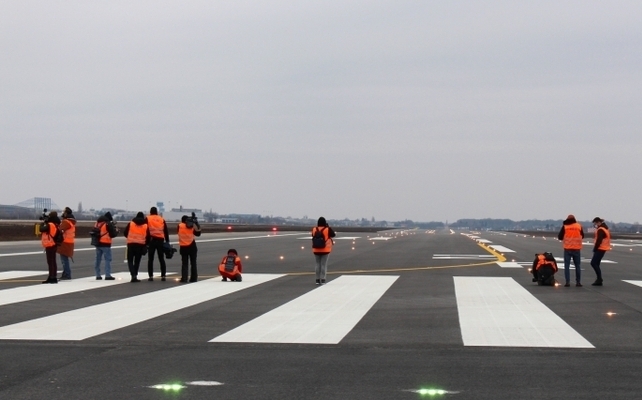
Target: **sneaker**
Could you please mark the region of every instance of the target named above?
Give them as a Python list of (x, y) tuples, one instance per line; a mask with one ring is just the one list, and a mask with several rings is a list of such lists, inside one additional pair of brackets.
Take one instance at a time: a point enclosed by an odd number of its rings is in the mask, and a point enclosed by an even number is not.
[(136, 278), (132, 278), (130, 281), (131, 283), (135, 283), (140, 282), (140, 280)]
[(71, 280), (71, 276), (64, 274), (63, 273), (59, 279), (60, 280)]
[(96, 280), (102, 280), (103, 279), (102, 276), (96, 276)]
[(582, 287), (583, 285), (582, 284), (578, 282), (577, 284), (576, 282), (576, 287)]
[(106, 275), (105, 280), (115, 280), (115, 277), (111, 276), (107, 276)]
[(316, 279), (316, 285), (320, 285), (321, 284), (320, 279)]
[(322, 285), (326, 284), (326, 280), (324, 279), (322, 279), (321, 282)]
[(570, 287), (570, 283), (567, 283), (563, 286), (566, 287)]
[(223, 276), (222, 281), (226, 282), (228, 280), (225, 276), (224, 278)]
[(187, 283), (188, 282), (187, 279), (180, 279), (179, 282), (182, 283)]
[(164, 276), (162, 276), (161, 279), (161, 281), (166, 281), (166, 277)]
[(149, 277), (148, 280), (149, 281), (153, 281), (154, 280), (153, 277)]
[(592, 286), (603, 286), (603, 282), (602, 279), (597, 279), (593, 284), (592, 282)]

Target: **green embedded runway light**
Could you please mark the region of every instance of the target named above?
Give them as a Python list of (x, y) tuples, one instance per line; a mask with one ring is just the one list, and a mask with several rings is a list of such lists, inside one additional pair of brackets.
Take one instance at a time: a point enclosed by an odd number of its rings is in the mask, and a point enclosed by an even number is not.
[(162, 384), (151, 386), (151, 388), (162, 390), (168, 392), (177, 392), (186, 387), (184, 385), (178, 384), (174, 383), (176, 384)]
[(448, 391), (442, 389), (426, 388), (422, 388), (416, 392), (422, 396), (440, 396), (444, 395), (448, 393)]

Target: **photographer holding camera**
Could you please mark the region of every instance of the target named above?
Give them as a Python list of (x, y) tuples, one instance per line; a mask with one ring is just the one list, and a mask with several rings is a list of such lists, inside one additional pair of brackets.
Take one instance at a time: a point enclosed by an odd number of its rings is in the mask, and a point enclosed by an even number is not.
[(189, 282), (196, 282), (198, 278), (196, 258), (197, 260), (197, 248), (195, 238), (201, 235), (201, 229), (194, 211), (190, 217), (183, 215), (181, 219), (181, 223), (178, 224), (179, 252), (181, 256), (182, 263), (181, 272), (182, 273), (180, 282), (184, 283), (188, 282), (188, 259), (191, 266)]
[(96, 280), (102, 280), (100, 266), (103, 256), (105, 260), (105, 280), (114, 280), (115, 278), (111, 276), (111, 267), (112, 255), (111, 251), (112, 239), (118, 235), (118, 230), (113, 222), (113, 218), (110, 212), (106, 212), (103, 216), (99, 217), (95, 225), (95, 228), (99, 229), (99, 237), (96, 246), (95, 271), (96, 275)]
[(48, 279), (42, 282), (43, 284), (54, 283), (58, 283), (57, 276), (57, 263), (56, 259), (57, 249), (58, 246), (54, 239), (59, 228), (60, 220), (57, 215), (57, 211), (52, 211), (47, 215), (47, 209), (45, 209), (39, 220), (44, 221), (40, 224), (41, 240), (42, 245), (45, 250), (46, 258), (48, 266)]

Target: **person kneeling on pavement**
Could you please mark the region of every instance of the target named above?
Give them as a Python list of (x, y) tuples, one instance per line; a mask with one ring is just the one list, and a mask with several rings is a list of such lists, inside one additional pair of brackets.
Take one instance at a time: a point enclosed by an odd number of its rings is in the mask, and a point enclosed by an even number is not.
[(556, 261), (553, 255), (549, 251), (541, 254), (536, 254), (531, 271), (533, 275), (533, 282), (537, 282), (540, 285), (546, 285), (555, 286), (555, 281), (554, 276), (558, 269)]
[(224, 257), (219, 265), (219, 271), (222, 277), (222, 281), (226, 281), (228, 280), (240, 282), (242, 281), (242, 266), (240, 257), (235, 249), (229, 249), (226, 256)]

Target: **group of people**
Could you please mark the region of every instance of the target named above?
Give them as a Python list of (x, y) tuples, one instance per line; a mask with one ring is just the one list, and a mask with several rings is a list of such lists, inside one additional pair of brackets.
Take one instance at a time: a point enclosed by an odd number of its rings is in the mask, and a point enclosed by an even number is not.
[[(572, 259), (575, 269), (575, 283), (577, 287), (582, 287), (581, 278), (581, 252), (584, 236), (584, 232), (582, 226), (577, 221), (574, 215), (571, 214), (563, 221), (563, 225), (558, 234), (558, 238), (563, 244), (565, 287), (569, 287), (571, 279), (570, 272), (570, 264)], [(600, 267), (601, 261), (607, 251), (611, 250), (611, 237), (609, 229), (605, 222), (605, 220), (599, 217), (595, 217), (592, 221), (595, 231), (593, 249), (593, 255), (590, 263), (596, 274), (596, 280), (591, 284), (594, 286), (603, 286), (602, 272)], [(558, 270), (557, 264), (551, 253), (536, 254), (532, 269), (533, 280), (543, 285), (551, 285), (555, 284), (554, 275)]]
[[(162, 281), (166, 281), (166, 250), (171, 248), (167, 223), (159, 214), (156, 207), (152, 207), (146, 217), (141, 211), (125, 226), (123, 234), (126, 238), (126, 257), (132, 283), (140, 282), (138, 275), (142, 256), (148, 254), (148, 281), (154, 281), (154, 257), (158, 256)], [(41, 232), (41, 242), (45, 250), (48, 267), (48, 278), (42, 283), (56, 283), (60, 280), (71, 280), (70, 262), (73, 258), (75, 240), (76, 220), (71, 209), (67, 206), (63, 212), (61, 221), (56, 211), (51, 211), (47, 218), (47, 228)], [(195, 238), (201, 235), (201, 227), (197, 220), (184, 215), (177, 227), (177, 231), (181, 261), (181, 283), (194, 282), (198, 281), (197, 258), (197, 248)], [(118, 235), (119, 231), (109, 211), (95, 221), (93, 230), (96, 236), (93, 243), (96, 249), (94, 266), (96, 280), (102, 280), (101, 265), (104, 259), (104, 280), (114, 280), (111, 271), (112, 252), (111, 254), (112, 239)], [(316, 227), (312, 228), (313, 250), (316, 265), (315, 272), (317, 285), (326, 284), (327, 264), (329, 255), (332, 249), (335, 233), (324, 218), (320, 216)], [(242, 281), (243, 265), (236, 249), (229, 249), (219, 264), (218, 269), (223, 281)], [(58, 279), (56, 254), (60, 254), (63, 270), (62, 275)], [(54, 240), (57, 230), (63, 231), (63, 241), (57, 244)]]

